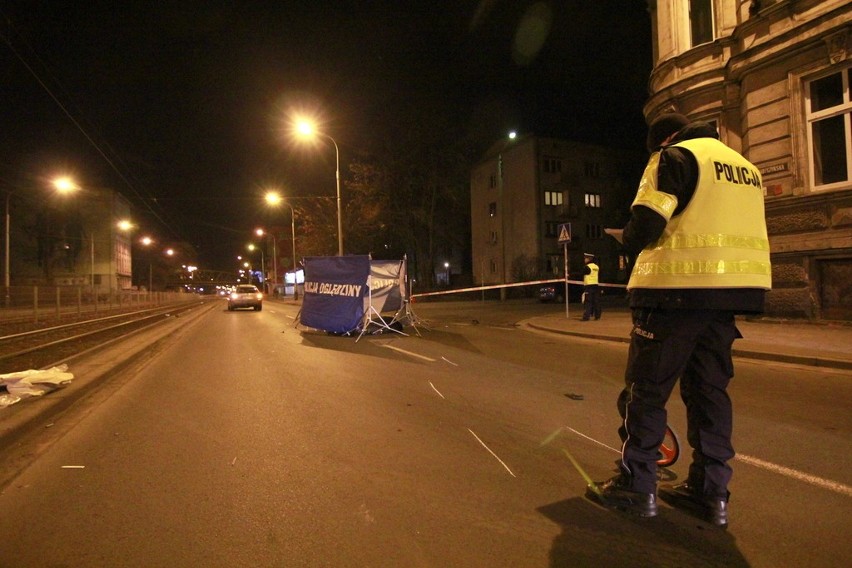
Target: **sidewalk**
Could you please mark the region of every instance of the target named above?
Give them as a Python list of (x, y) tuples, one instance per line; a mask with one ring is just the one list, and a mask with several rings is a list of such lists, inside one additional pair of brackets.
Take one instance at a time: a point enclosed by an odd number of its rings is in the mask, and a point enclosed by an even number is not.
[[(744, 337), (734, 342), (733, 355), (739, 357), (769, 360), (781, 362), (841, 369), (852, 369), (852, 325), (841, 323), (811, 323), (792, 320), (756, 319), (751, 321), (738, 317), (737, 326)], [(623, 308), (604, 311), (601, 321), (580, 321), (582, 310), (571, 310), (569, 319), (563, 313), (532, 318), (524, 322), (530, 327), (538, 330), (597, 339), (628, 342), (632, 326), (629, 310)]]

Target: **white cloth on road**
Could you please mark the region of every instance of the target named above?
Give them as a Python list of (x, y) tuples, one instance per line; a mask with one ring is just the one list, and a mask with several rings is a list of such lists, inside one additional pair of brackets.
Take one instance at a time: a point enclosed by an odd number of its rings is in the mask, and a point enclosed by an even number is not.
[(67, 371), (68, 367), (64, 364), (50, 369), (38, 370), (32, 369), (0, 375), (0, 386), (5, 387), (9, 394), (0, 395), (0, 407), (8, 406), (17, 402), (26, 397), (39, 396), (68, 384), (75, 376)]

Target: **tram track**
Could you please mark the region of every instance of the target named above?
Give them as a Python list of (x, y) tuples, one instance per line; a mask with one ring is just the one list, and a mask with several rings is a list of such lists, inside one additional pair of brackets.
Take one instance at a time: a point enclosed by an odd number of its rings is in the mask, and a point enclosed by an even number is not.
[(0, 336), (0, 374), (30, 369), (46, 368), (72, 359), (84, 353), (88, 353), (100, 347), (176, 317), (205, 304), (209, 300), (197, 300), (190, 302), (117, 314), (44, 328), (25, 330)]

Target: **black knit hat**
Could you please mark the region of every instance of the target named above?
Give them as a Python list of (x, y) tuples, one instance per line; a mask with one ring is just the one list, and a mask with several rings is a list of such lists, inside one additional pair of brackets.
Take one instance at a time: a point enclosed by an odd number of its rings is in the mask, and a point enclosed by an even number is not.
[(670, 136), (685, 127), (691, 121), (685, 116), (678, 113), (667, 113), (661, 115), (652, 121), (649, 127), (648, 134), (646, 141), (646, 146), (649, 152), (655, 151)]

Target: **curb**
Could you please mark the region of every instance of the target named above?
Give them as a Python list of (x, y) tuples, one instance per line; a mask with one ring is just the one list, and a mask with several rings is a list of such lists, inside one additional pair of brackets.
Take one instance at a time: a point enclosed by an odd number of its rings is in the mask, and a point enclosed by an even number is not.
[[(852, 370), (852, 361), (848, 361), (821, 357), (792, 355), (734, 348), (731, 353), (736, 357), (758, 360), (764, 360), (815, 367), (848, 370)], [(630, 337), (617, 337), (610, 335), (596, 334), (587, 332), (558, 329), (534, 323), (528, 320), (521, 325), (540, 331), (584, 338), (624, 343), (630, 343)]]

